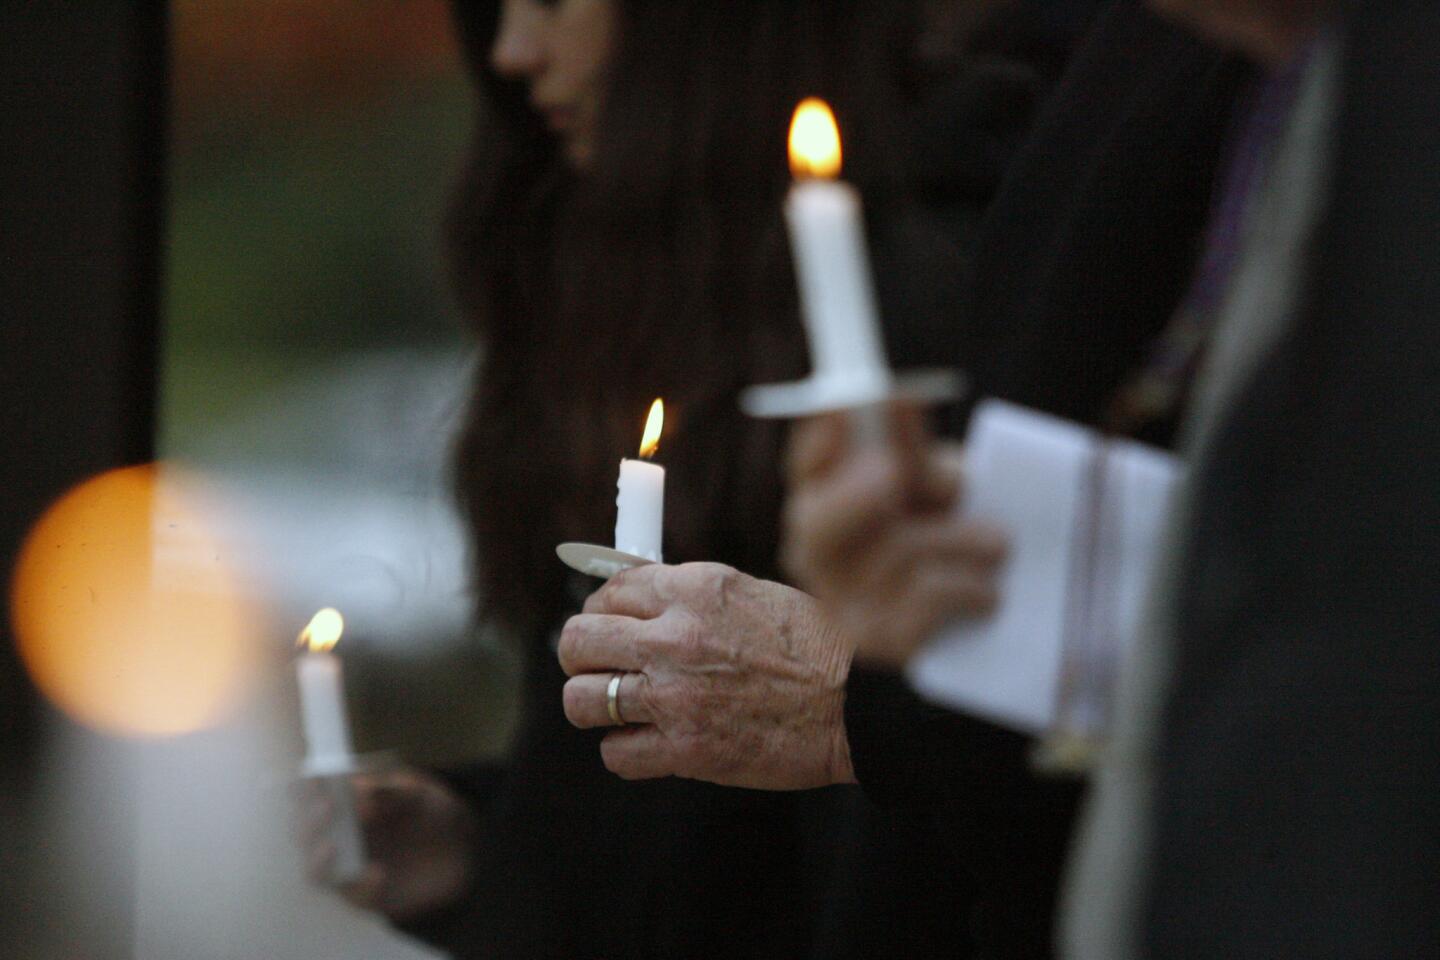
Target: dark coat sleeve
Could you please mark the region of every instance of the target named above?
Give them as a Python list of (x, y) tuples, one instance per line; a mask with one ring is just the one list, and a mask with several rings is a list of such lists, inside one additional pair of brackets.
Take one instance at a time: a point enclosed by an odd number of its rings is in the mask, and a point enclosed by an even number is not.
[(1035, 778), (1028, 764), (1030, 741), (1017, 733), (921, 702), (898, 675), (858, 670), (852, 672), (847, 691), (846, 721), (856, 776), (880, 806), (909, 816), (951, 850), (952, 869), (967, 876), (976, 892), (972, 913), (972, 933), (983, 957), (995, 958), (1035, 958), (1049, 956), (1056, 883), (1067, 851), (1070, 826), (1083, 788), (1077, 780)]

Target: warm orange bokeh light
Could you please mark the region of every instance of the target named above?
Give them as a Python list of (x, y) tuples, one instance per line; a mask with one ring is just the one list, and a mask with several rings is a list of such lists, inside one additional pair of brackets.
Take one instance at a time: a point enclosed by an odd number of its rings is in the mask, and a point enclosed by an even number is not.
[(236, 700), (255, 663), (260, 617), (243, 595), (212, 522), (202, 513), (195, 485), (170, 468), (139, 466), (107, 472), (76, 487), (45, 513), (31, 531), (18, 560), (12, 587), (12, 616), (19, 652), (40, 691), (74, 719), (105, 732), (137, 736), (168, 736), (213, 725)]
[(657, 398), (653, 403), (648, 414), (643, 434), (639, 452), (640, 457), (646, 459), (653, 457), (657, 450), (663, 426), (664, 414), (664, 407), (662, 399)]
[(333, 608), (324, 608), (317, 612), (299, 635), (297, 645), (306, 647), (312, 652), (325, 652), (334, 648), (342, 635), (344, 627), (344, 620), (340, 613)]
[(789, 135), (789, 154), (791, 170), (795, 177), (834, 179), (839, 176), (842, 164), (842, 153), (839, 132), (833, 113), (825, 102), (817, 98), (807, 98), (798, 105), (793, 117)]

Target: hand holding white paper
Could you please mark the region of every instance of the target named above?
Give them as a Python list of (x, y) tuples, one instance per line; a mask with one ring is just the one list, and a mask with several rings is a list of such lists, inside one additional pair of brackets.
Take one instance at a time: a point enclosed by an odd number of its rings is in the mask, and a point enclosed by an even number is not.
[[(957, 624), (943, 631), (911, 661), (906, 674), (917, 692), (936, 703), (1036, 735), (1055, 725), (1068, 623), (1069, 591), (1077, 588), (1077, 536), (1085, 509), (1086, 482), (1101, 437), (1082, 426), (992, 399), (977, 406), (967, 442), (965, 513), (1005, 528), (1011, 538), (1011, 552), (999, 582), (1000, 605), (993, 617)], [(1123, 656), (1138, 631), (1141, 608), (1158, 551), (1179, 462), (1173, 456), (1127, 441), (1110, 442), (1105, 466), (1108, 473), (1107, 521), (1115, 524), (1102, 588), (1111, 593), (1117, 649)]]

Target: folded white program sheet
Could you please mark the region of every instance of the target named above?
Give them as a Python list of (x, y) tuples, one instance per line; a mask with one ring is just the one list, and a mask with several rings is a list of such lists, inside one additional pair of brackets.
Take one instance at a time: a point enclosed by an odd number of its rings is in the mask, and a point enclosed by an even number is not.
[[(1179, 472), (1179, 461), (1170, 454), (1127, 440), (1103, 437), (1092, 429), (1004, 402), (986, 399), (976, 408), (967, 439), (962, 512), (1002, 527), (1010, 536), (1010, 552), (999, 581), (1000, 605), (993, 617), (959, 623), (941, 631), (911, 663), (907, 675), (919, 694), (937, 704), (1035, 735), (1055, 727), (1064, 681), (1067, 719), (1075, 720), (1075, 710), (1105, 711), (1108, 697), (1091, 697), (1073, 683), (1108, 686), (1133, 642), (1166, 523), (1171, 493)], [(1078, 719), (1084, 725), (1105, 722), (1101, 716)]]

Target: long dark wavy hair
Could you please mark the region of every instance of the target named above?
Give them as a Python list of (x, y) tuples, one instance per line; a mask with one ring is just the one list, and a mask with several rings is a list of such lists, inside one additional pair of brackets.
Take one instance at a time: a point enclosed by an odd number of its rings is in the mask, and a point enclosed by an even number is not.
[(781, 485), (777, 466), (781, 427), (745, 419), (736, 407), (743, 386), (802, 375), (807, 366), (780, 206), (789, 180), (784, 147), (791, 111), (802, 96), (821, 95), (835, 105), (846, 147), (846, 178), (860, 185), (871, 214), (900, 203), (904, 188), (895, 155), (895, 128), (905, 103), (916, 16), (910, 3), (838, 0), (616, 0), (620, 28), (592, 161), (583, 175), (569, 173), (558, 148), (526, 106), (524, 86), (498, 77), (487, 65), (500, 3), (460, 1), (457, 19), (482, 101), (472, 154), (456, 191), (448, 231), (454, 288), (483, 351), (468, 415), (454, 452), (457, 495), (471, 530), (481, 615), (514, 633), (528, 634), (550, 625), (572, 605), (554, 547), (564, 540), (611, 541), (618, 460), (635, 454), (649, 403), (664, 396), (668, 417), (657, 460), (668, 468), (664, 553), (668, 561), (718, 560), (773, 577)]

